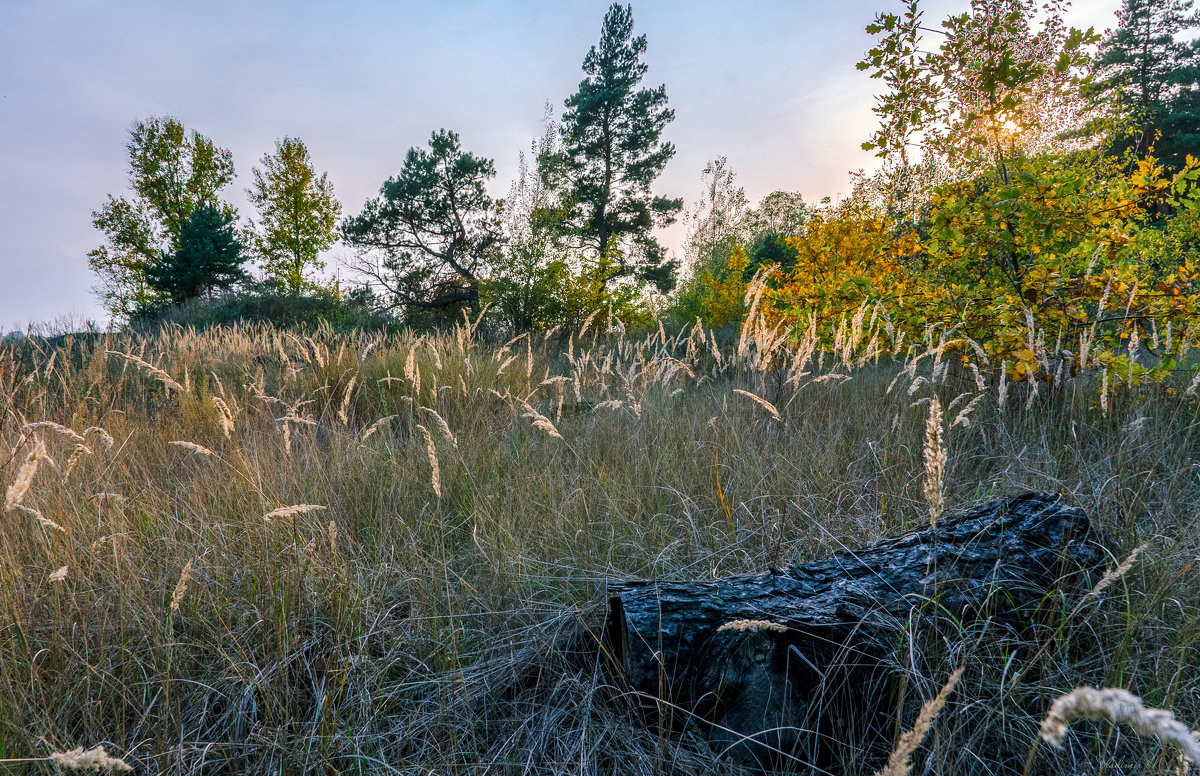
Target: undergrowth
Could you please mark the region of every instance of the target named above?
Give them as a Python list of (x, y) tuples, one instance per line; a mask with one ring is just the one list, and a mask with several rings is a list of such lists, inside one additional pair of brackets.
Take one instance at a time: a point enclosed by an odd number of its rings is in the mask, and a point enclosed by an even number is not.
[[(633, 339), (612, 322), (589, 321), (582, 331), (489, 344), (466, 324), (445, 335), (335, 333), (327, 327), (306, 338), (262, 324), (203, 331), (175, 327), (144, 336), (114, 334), (0, 344), (0, 432), (5, 511), (0, 519), (0, 761), (0, 772), (44, 773), (50, 753), (103, 744), (141, 773), (729, 773), (693, 725), (662, 728), (601, 669), (591, 647), (606, 580), (633, 576), (696, 580), (785, 566), (869, 543), (928, 521), (931, 493), (926, 461), (932, 398), (937, 397), (943, 463), (936, 484), (947, 512), (1024, 490), (1058, 492), (1091, 515), (1116, 563), (1145, 544), (1132, 568), (1094, 600), (1064, 602), (1063, 626), (1048, 644), (991, 642), (972, 624), (936, 655), (897, 660), (907, 679), (896, 733), (959, 665), (966, 670), (914, 761), (915, 774), (1020, 773), (1051, 700), (1078, 685), (1123, 686), (1190, 722), (1200, 721), (1197, 585), (1200, 405), (1181, 382), (1115, 392), (1084, 377), (1039, 388), (999, 384), (944, 358), (936, 338), (907, 353), (825, 352), (757, 330), (730, 348), (699, 327)], [(1172, 752), (1107, 726), (1087, 722), (1068, 735), (1064, 750), (1039, 749), (1031, 773), (1151, 773), (1176, 768)], [(843, 762), (844, 773), (868, 773), (879, 763)]]

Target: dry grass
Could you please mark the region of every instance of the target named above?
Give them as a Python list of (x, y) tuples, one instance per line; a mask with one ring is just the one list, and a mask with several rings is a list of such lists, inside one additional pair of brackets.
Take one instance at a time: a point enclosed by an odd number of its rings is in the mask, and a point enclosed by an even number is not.
[[(585, 332), (488, 344), (466, 329), (436, 337), (315, 334), (307, 338), (261, 326), (204, 332), (176, 328), (148, 338), (113, 335), (0, 345), (0, 438), (8, 451), (0, 476), (7, 508), (0, 522), (0, 759), (35, 773), (52, 754), (99, 742), (139, 773), (573, 773), (692, 774), (724, 772), (694, 726), (660, 730), (599, 670), (590, 605), (603, 599), (605, 578), (632, 576), (690, 579), (764, 570), (877, 540), (928, 520), (935, 488), (948, 511), (1023, 489), (1057, 491), (1095, 517), (1117, 559), (1146, 543), (1138, 560), (1087, 601), (1055, 595), (1028, 632), (997, 638), (987, 623), (961, 623), (961, 638), (928, 652), (898, 648), (894, 674), (904, 677), (888, 745), (954, 667), (965, 667), (954, 697), (913, 757), (912, 773), (1020, 773), (1049, 701), (1077, 685), (1122, 686), (1185, 719), (1200, 719), (1200, 681), (1197, 677), (1200, 403), (1181, 384), (1136, 392), (1089, 379), (1043, 386), (1034, 400), (1020, 383), (979, 387), (974, 374), (937, 359), (938, 337), (905, 352), (882, 354), (868, 331), (842, 337), (834, 353), (757, 323), (731, 344), (702, 329), (632, 338), (597, 317)], [(1172, 765), (1162, 750), (1113, 729), (1080, 729), (1061, 751), (1043, 746), (1031, 762), (1032, 773), (1145, 773)], [(837, 773), (871, 773), (882, 762), (845, 760)], [(932, 397), (945, 412), (933, 427)]]

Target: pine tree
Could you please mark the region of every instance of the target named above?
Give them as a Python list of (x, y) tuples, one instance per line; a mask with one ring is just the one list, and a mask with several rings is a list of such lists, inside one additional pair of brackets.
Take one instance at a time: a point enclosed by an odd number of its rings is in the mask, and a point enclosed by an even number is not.
[(146, 279), (151, 288), (173, 304), (180, 304), (216, 289), (227, 288), (246, 276), (241, 267), (244, 261), (242, 245), (236, 237), (232, 214), (223, 211), (211, 202), (198, 205), (182, 224), (177, 249), (169, 252), (164, 251), (158, 261), (146, 266)]
[(1113, 150), (1120, 151), (1131, 146), (1144, 152), (1153, 141), (1156, 155), (1173, 166), (1181, 165), (1187, 153), (1200, 154), (1200, 94), (1197, 83), (1200, 78), (1200, 45), (1195, 41), (1185, 42), (1178, 39), (1181, 32), (1200, 26), (1200, 16), (1193, 7), (1193, 0), (1124, 0), (1116, 28), (1106, 32), (1096, 66), (1101, 76), (1096, 88), (1101, 92), (1116, 93), (1115, 103), (1119, 114), (1130, 121), (1133, 131), (1127, 136), (1113, 140)]
[(298, 139), (287, 137), (276, 142), (274, 154), (264, 155), (261, 160), (262, 169), (253, 169), (254, 186), (246, 193), (259, 212), (259, 220), (252, 223), (246, 241), (262, 263), (268, 277), (281, 287), (294, 292), (312, 283), (305, 275), (323, 269), (324, 265), (319, 259), (319, 253), (331, 247), (337, 239), (336, 227), (341, 210), (326, 173), (316, 176), (306, 145)]
[(629, 276), (654, 283), (663, 293), (672, 287), (677, 262), (666, 260), (664, 250), (651, 233), (652, 227), (670, 225), (683, 206), (682, 199), (669, 199), (652, 195), (649, 189), (676, 151), (672, 143), (660, 141), (663, 129), (675, 116), (667, 106), (665, 86), (638, 88), (648, 66), (640, 60), (646, 49), (646, 35), (633, 36), (632, 8), (614, 3), (605, 16), (599, 45), (591, 47), (582, 64), (586, 75), (577, 92), (565, 101), (567, 109), (563, 116), (563, 152), (560, 159), (567, 183), (565, 200), (569, 206), (562, 224), (565, 233), (575, 239), (578, 245), (595, 251), (607, 267), (606, 280)]
[(410, 147), (400, 173), (381, 184), (380, 196), (366, 202), (361, 213), (343, 219), (341, 230), (344, 241), (359, 253), (349, 266), (387, 294), (393, 307), (403, 308), (410, 320), (454, 320), (465, 307), (478, 307), (480, 278), (494, 260), (500, 237), (496, 203), (486, 191), (486, 182), (496, 175), (493, 161), (462, 150), (458, 133), (442, 129), (432, 133), (428, 150)]

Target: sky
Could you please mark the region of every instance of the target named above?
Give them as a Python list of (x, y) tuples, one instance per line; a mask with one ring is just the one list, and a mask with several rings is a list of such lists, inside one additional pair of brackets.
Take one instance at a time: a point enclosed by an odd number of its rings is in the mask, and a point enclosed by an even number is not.
[[(464, 149), (495, 160), (492, 196), (503, 197), (517, 171), (518, 156), (540, 133), (547, 100), (558, 117), (582, 78), (582, 58), (597, 41), (608, 2), (601, 0), (327, 0), (208, 0), (194, 4), (157, 0), (0, 0), (0, 333), (42, 322), (60, 330), (108, 320), (93, 292), (86, 254), (104, 242), (90, 216), (110, 195), (126, 195), (128, 130), (136, 120), (169, 114), (233, 153), (238, 178), (221, 194), (246, 217), (253, 214), (245, 194), (254, 165), (285, 135), (305, 141), (318, 172), (326, 171), (346, 214), (357, 214), (386, 178), (398, 172), (408, 147), (425, 145), (433, 129), (458, 131)], [(752, 204), (774, 190), (800, 191), (809, 202), (849, 192), (849, 172), (874, 166), (874, 158), (859, 147), (874, 128), (874, 94), (881, 85), (854, 67), (872, 41), (863, 29), (879, 11), (897, 10), (899, 0), (637, 0), (633, 5), (635, 33), (648, 36), (646, 85), (664, 84), (676, 118), (663, 134), (678, 150), (657, 183), (654, 192), (695, 202), (701, 192), (700, 173), (708, 160), (724, 155)], [(1072, 25), (1112, 27), (1120, 0), (1079, 0), (1067, 15)], [(966, 9), (966, 0), (925, 0), (927, 22)], [(685, 232), (677, 225), (659, 237), (677, 253)], [(336, 247), (324, 257), (334, 273), (348, 249)]]

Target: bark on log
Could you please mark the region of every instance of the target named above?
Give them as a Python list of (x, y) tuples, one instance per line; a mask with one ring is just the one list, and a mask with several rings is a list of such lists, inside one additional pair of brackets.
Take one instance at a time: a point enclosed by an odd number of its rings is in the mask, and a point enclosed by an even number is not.
[(713, 747), (746, 764), (796, 756), (809, 762), (821, 761), (826, 736), (852, 734), (851, 728), (876, 729), (887, 700), (888, 657), (913, 631), (983, 618), (1018, 629), (1028, 626), (1046, 594), (1062, 586), (1079, 587), (1106, 559), (1082, 510), (1064, 505), (1057, 495), (1028, 494), (991, 502), (873, 546), (769, 573), (693, 583), (640, 581), (610, 582), (606, 631), (607, 647), (631, 688), (708, 721)]

